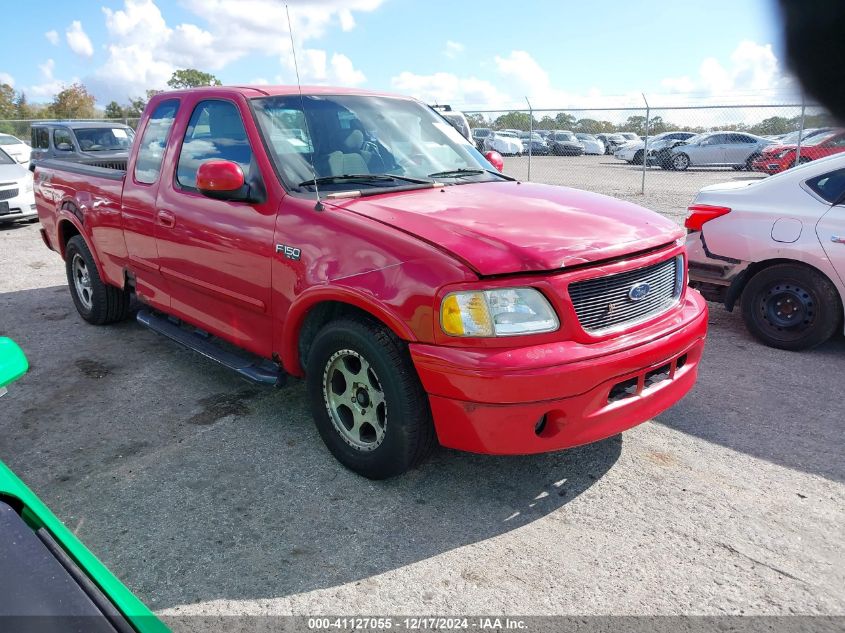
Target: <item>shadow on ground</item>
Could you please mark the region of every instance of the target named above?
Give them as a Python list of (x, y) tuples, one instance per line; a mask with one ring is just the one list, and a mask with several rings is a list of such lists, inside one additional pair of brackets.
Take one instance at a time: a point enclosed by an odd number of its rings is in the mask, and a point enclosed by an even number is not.
[(5, 333), (23, 344), (33, 369), (4, 400), (0, 432), (0, 457), (16, 470), (105, 563), (156, 609), (219, 598), (240, 599), (283, 596), (360, 580), (506, 533), (547, 515), (579, 496), (610, 469), (620, 456), (622, 437), (556, 454), (512, 458), (480, 456), (442, 450), (408, 475), (384, 482), (370, 482), (344, 470), (328, 453), (315, 430), (306, 405), (304, 386), (296, 380), (283, 391), (263, 390), (234, 378), (230, 373), (130, 322), (102, 328), (85, 325), (74, 311), (66, 288), (59, 286), (0, 295), (0, 317)]

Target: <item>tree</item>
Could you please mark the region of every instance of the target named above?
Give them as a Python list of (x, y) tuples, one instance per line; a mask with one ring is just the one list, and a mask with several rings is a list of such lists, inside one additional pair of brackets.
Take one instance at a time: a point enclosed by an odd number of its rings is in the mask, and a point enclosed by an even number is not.
[(179, 69), (173, 73), (167, 84), (170, 88), (179, 89), (190, 88), (204, 86), (218, 86), (223, 84), (214, 75), (195, 69)]
[(6, 83), (2, 83), (0, 86), (0, 119), (9, 119), (16, 118), (16, 112), (15, 101), (16, 95), (12, 86)]
[(15, 111), (16, 109), (15, 117), (19, 119), (29, 119), (34, 118), (35, 114), (32, 107), (29, 104), (25, 93), (21, 91), (15, 100)]
[(535, 129), (548, 130), (552, 130), (556, 128), (556, 124), (555, 120), (548, 115), (544, 115), (540, 121), (535, 125)]
[(486, 119), (483, 114), (477, 113), (466, 114), (467, 120), (471, 128), (485, 128), (489, 126), (489, 123)]
[(569, 130), (575, 126), (576, 120), (574, 116), (570, 114), (564, 113), (558, 113), (555, 117), (555, 124), (556, 128), (561, 129)]
[(95, 116), (95, 99), (81, 83), (76, 83), (59, 92), (54, 98), (49, 107), (50, 115), (56, 118), (91, 118)]
[(497, 117), (494, 122), (494, 126), (498, 129), (506, 129), (529, 130), (531, 123), (531, 117), (529, 113), (513, 111)]
[(136, 118), (140, 117), (146, 107), (147, 104), (152, 97), (163, 92), (162, 90), (148, 89), (143, 97), (129, 98), (129, 104), (123, 108), (123, 117)]
[(625, 123), (617, 126), (617, 131), (623, 132), (632, 132), (638, 135), (644, 135), (645, 131), (646, 116), (634, 115), (633, 116), (629, 116)]
[(119, 104), (113, 100), (106, 105), (104, 112), (105, 118), (116, 119), (124, 118), (124, 108)]

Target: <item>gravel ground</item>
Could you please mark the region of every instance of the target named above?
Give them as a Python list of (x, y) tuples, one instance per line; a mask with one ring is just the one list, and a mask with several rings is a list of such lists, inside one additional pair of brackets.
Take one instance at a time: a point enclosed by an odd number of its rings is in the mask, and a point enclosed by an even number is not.
[[(442, 449), (417, 470), (389, 482), (368, 482), (344, 470), (324, 449), (307, 412), (303, 385), (297, 382), (280, 391), (261, 390), (131, 322), (97, 329), (82, 322), (72, 306), (60, 259), (42, 245), (35, 224), (0, 229), (0, 331), (22, 343), (33, 368), (0, 402), (0, 455), (137, 595), (160, 614), (580, 614), (845, 614), (845, 447), (841, 393), (845, 364), (845, 341), (841, 336), (811, 353), (793, 354), (760, 346), (747, 335), (739, 317), (711, 304), (710, 335), (698, 385), (688, 397), (660, 417), (608, 441), (556, 454), (514, 458), (476, 456)], [(699, 185), (749, 174), (731, 172), (654, 173), (654, 177), (675, 183), (658, 194), (625, 196), (678, 218)], [(612, 178), (634, 170), (605, 157), (552, 158), (567, 169), (548, 169), (568, 184), (594, 184), (597, 164)], [(509, 172), (517, 174), (521, 159), (506, 159)]]

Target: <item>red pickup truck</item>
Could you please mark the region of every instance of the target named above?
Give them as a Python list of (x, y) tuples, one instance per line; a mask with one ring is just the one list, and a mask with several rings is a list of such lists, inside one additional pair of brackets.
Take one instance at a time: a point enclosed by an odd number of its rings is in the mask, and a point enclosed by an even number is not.
[(687, 284), (684, 232), (672, 222), (633, 204), (577, 190), (517, 181), (503, 174), (434, 110), (410, 98), (344, 89), (264, 87), (205, 88), (165, 93), (152, 98), (140, 123), (125, 171), (51, 161), (40, 162), (35, 172), (35, 191), (44, 242), (65, 259), (70, 292), (82, 318), (97, 325), (126, 319), (133, 293), (143, 305), (138, 321), (261, 383), (280, 384), (286, 375), (305, 378), (316, 424), (328, 448), (347, 467), (371, 479), (400, 474), (421, 460), (437, 440), (444, 446), (482, 453), (521, 454), (556, 450), (604, 439), (651, 418), (677, 402), (694, 384), (706, 334), (707, 305)]

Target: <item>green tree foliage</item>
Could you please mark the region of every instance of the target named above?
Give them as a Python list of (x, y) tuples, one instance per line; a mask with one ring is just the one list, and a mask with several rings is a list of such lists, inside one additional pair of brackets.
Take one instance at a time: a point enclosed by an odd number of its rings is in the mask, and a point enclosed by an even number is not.
[(479, 113), (472, 113), (466, 115), (469, 124), (471, 128), (484, 128), (489, 127), (489, 121), (485, 118), (483, 114)]
[(79, 118), (77, 119), (92, 118), (96, 116), (95, 105), (95, 99), (81, 83), (76, 83), (60, 91), (54, 98), (49, 107), (49, 115), (56, 118), (64, 119)]
[(498, 129), (506, 129), (529, 130), (531, 123), (531, 117), (529, 113), (512, 111), (498, 117), (494, 120), (494, 126)]
[(119, 104), (115, 101), (111, 101), (105, 106), (104, 114), (106, 118), (115, 119), (124, 118), (124, 108)]
[(16, 118), (17, 111), (15, 102), (16, 94), (12, 86), (6, 83), (2, 83), (0, 86), (0, 119), (9, 119)]
[(205, 86), (218, 86), (223, 84), (214, 75), (195, 69), (179, 69), (173, 73), (167, 84), (170, 88), (177, 89), (181, 89)]
[(559, 113), (554, 117), (555, 124), (555, 128), (558, 129), (570, 130), (574, 127), (576, 123), (576, 119), (573, 115), (565, 113)]

